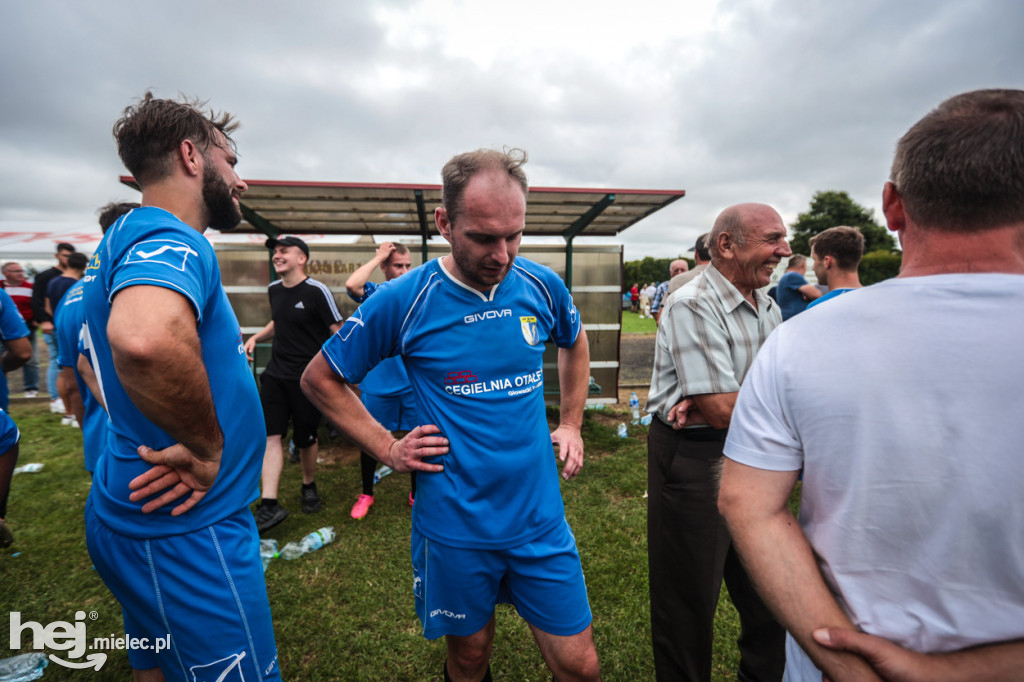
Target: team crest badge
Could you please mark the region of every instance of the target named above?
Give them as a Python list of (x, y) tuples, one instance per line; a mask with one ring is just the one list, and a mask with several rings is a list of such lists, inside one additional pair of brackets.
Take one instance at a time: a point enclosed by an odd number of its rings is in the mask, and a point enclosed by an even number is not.
[(537, 345), (540, 341), (537, 326), (537, 319), (533, 316), (524, 316), (520, 318), (522, 334), (527, 343), (532, 346)]

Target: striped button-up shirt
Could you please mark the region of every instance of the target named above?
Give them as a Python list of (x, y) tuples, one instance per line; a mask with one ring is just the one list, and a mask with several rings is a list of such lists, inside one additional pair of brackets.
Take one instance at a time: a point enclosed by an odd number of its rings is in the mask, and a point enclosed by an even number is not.
[(782, 321), (778, 304), (760, 290), (752, 292), (757, 304), (756, 308), (711, 264), (699, 275), (667, 298), (658, 329), (651, 386), (646, 411), (656, 414), (664, 420), (671, 408), (687, 396), (737, 392), (757, 353), (768, 336)]

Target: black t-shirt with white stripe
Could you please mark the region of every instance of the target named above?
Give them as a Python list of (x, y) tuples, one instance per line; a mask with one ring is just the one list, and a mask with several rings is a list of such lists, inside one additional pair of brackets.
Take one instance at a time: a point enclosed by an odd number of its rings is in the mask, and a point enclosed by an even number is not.
[(273, 281), (268, 288), (274, 331), (271, 359), (265, 370), (268, 375), (283, 380), (299, 380), (305, 368), (331, 334), (330, 326), (343, 320), (333, 295), (327, 286), (313, 278), (307, 278), (295, 286), (286, 287), (281, 280)]

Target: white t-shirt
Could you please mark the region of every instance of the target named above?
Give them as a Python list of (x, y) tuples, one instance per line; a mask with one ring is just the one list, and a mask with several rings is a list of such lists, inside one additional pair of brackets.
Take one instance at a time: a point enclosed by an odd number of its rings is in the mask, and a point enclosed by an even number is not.
[[(895, 279), (850, 293), (812, 309), (780, 326), (763, 346), (741, 389), (724, 454), (753, 467), (781, 471), (804, 470), (800, 521), (817, 555), (824, 578), (858, 628), (922, 652), (950, 651), (977, 644), (1024, 637), (1024, 358), (1024, 275), (958, 274)], [(810, 660), (791, 641), (786, 679), (821, 679)]]

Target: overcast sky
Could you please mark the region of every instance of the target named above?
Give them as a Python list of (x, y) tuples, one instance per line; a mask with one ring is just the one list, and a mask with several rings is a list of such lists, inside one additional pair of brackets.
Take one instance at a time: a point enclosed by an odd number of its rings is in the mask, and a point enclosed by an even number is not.
[(451, 0), (144, 2), (35, 0), (17, 3), (0, 0), (0, 230), (50, 222), (77, 222), (91, 230), (98, 206), (110, 200), (137, 200), (139, 194), (117, 183), (122, 168), (109, 130), (123, 108), (149, 88), (159, 96), (195, 95), (238, 116), (239, 171), (245, 179), (438, 183), (440, 166), (455, 153), (479, 147), (521, 146), (531, 155), (527, 170), (532, 185), (686, 190), (686, 197), (622, 234), (626, 260), (685, 252), (725, 206), (744, 201), (770, 202), (791, 223), (817, 190), (843, 190), (881, 217), (880, 196), (895, 142), (910, 125), (951, 94), (984, 87), (1024, 87), (1024, 4), (1015, 0), (869, 0), (822, 2), (799, 0), (679, 0), (463, 2)]

